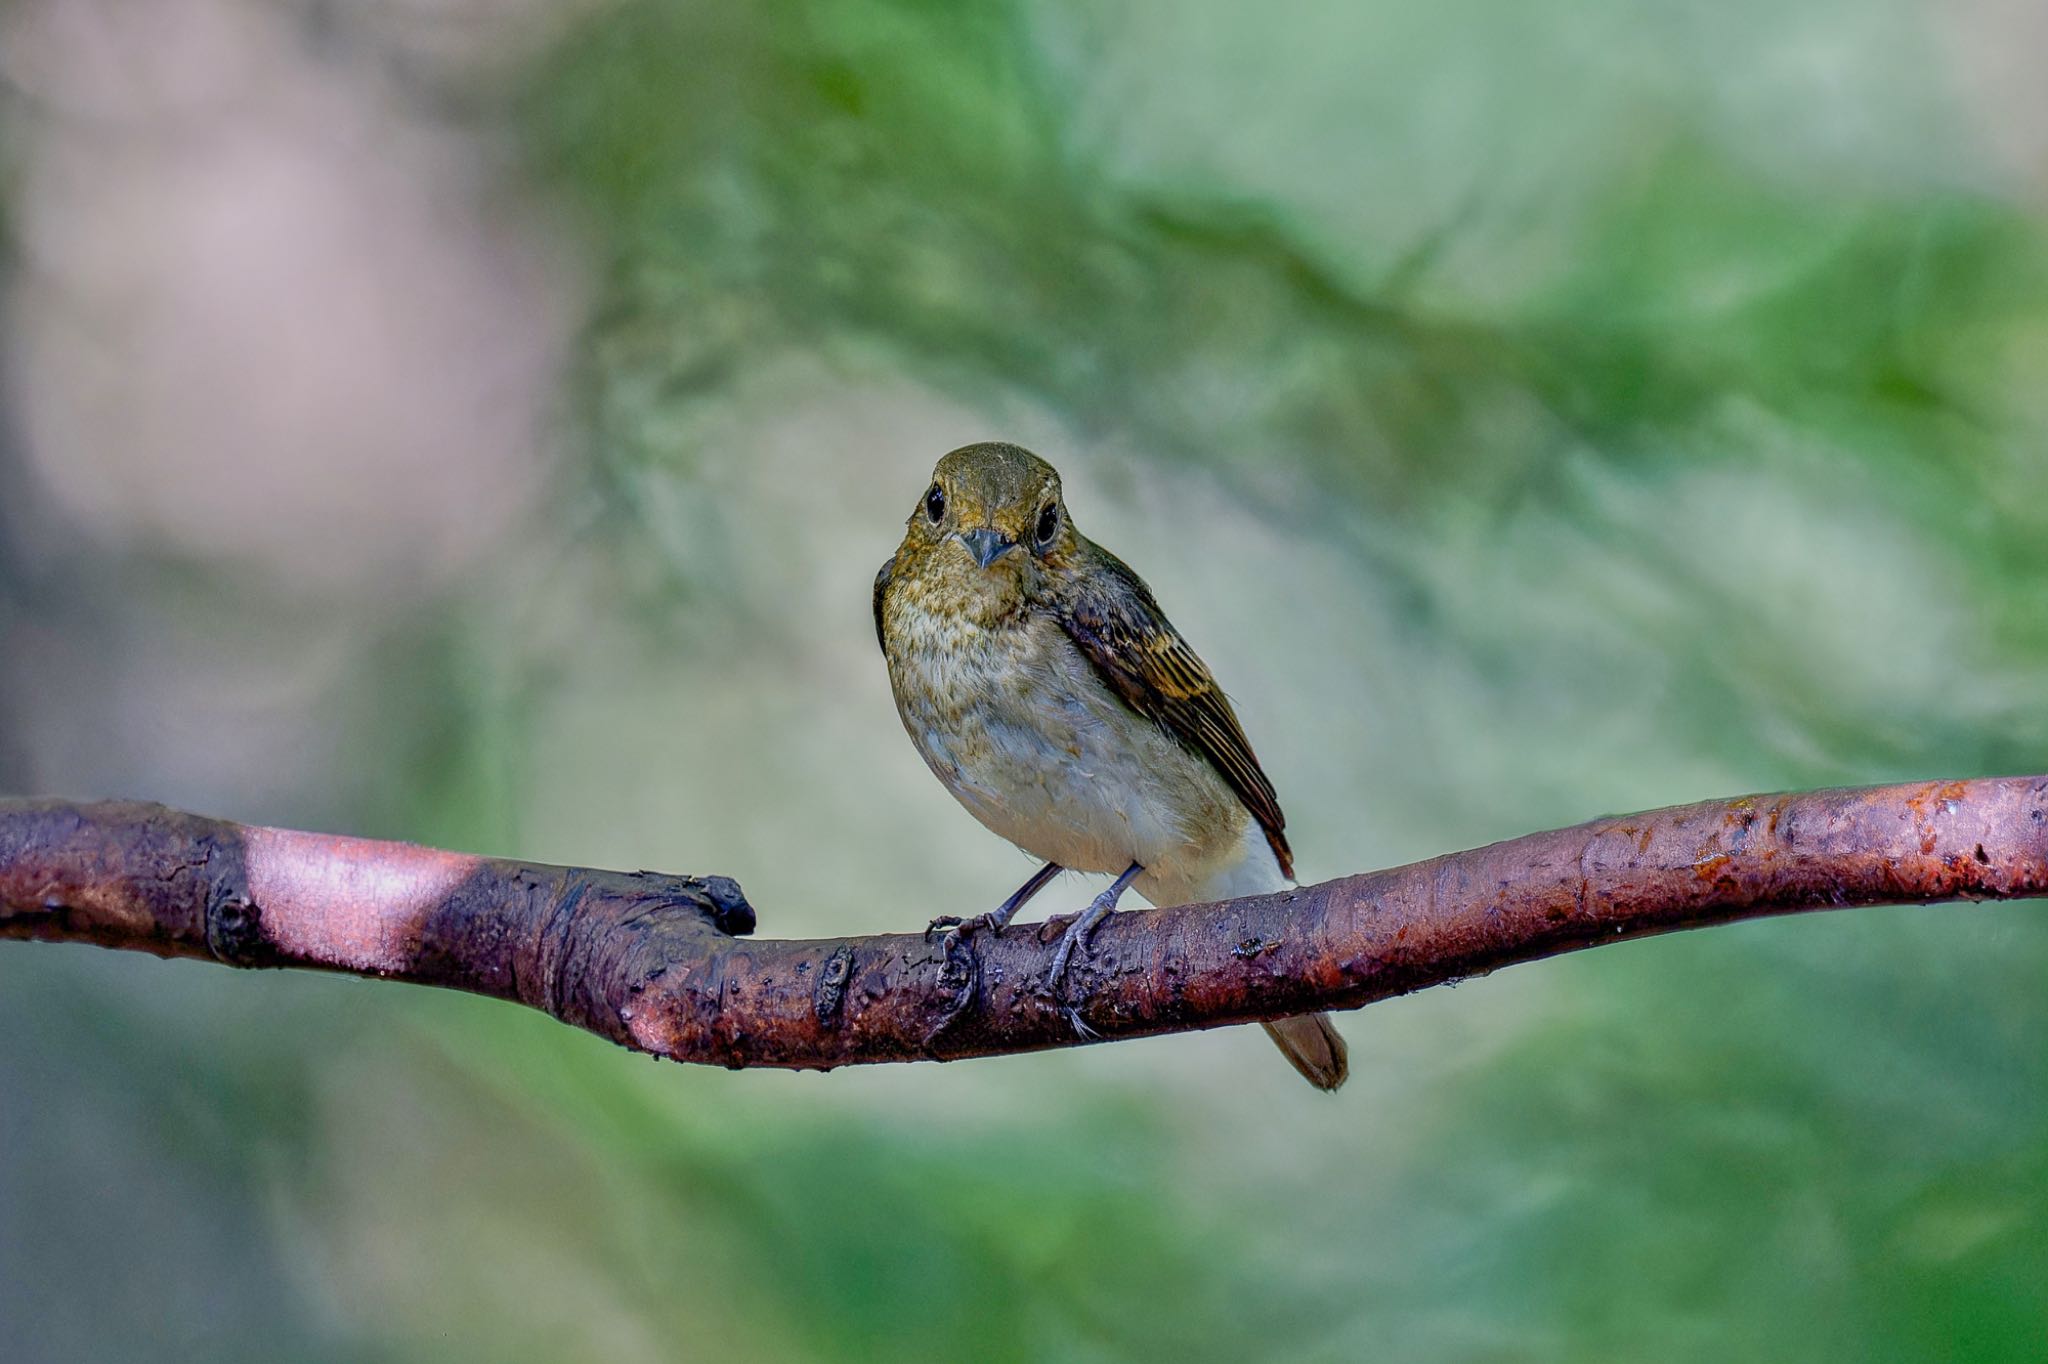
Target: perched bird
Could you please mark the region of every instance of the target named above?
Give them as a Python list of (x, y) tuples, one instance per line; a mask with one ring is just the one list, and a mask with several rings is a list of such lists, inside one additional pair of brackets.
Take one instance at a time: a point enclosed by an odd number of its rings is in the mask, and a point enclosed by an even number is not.
[[(908, 520), (903, 541), (874, 581), (873, 611), (899, 714), (915, 746), (942, 783), (983, 825), (1046, 864), (992, 913), (952, 923), (958, 932), (999, 931), (1061, 869), (1115, 874), (1116, 879), (1067, 930), (1051, 968), (1054, 985), (1128, 886), (1157, 906), (1225, 899), (1292, 886), (1291, 855), (1277, 798), (1223, 692), (1132, 569), (1074, 529), (1053, 467), (1020, 446), (993, 442), (965, 446), (942, 457)], [(1347, 1078), (1346, 1046), (1325, 1014), (1264, 1024), (1296, 1069), (1320, 1089), (1333, 1090)]]

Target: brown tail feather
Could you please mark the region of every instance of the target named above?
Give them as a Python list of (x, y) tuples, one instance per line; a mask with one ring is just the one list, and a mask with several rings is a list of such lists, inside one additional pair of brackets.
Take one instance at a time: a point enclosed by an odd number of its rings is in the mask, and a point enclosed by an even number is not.
[(1348, 1051), (1345, 1043), (1326, 1014), (1319, 1013), (1263, 1023), (1265, 1030), (1296, 1070), (1313, 1085), (1326, 1092), (1338, 1089), (1348, 1077)]

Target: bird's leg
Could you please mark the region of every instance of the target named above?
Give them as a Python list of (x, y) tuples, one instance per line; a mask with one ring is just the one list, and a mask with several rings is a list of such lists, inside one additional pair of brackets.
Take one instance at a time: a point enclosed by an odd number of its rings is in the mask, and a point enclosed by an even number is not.
[(926, 937), (943, 928), (956, 930), (962, 935), (969, 935), (984, 927), (993, 935), (998, 935), (1022, 906), (1030, 900), (1064, 868), (1058, 863), (1047, 862), (997, 908), (989, 913), (964, 919), (957, 916), (940, 916), (932, 920), (926, 931)]
[(1064, 868), (1056, 862), (1047, 862), (999, 906), (985, 917), (992, 934), (998, 935), (1023, 905), (1036, 896)]
[(1085, 949), (1089, 938), (1099, 923), (1113, 911), (1121, 896), (1131, 883), (1144, 869), (1135, 861), (1108, 887), (1092, 901), (1088, 908), (1070, 925), (1060, 942), (1048, 975), (1048, 985), (1057, 992), (1077, 948)]

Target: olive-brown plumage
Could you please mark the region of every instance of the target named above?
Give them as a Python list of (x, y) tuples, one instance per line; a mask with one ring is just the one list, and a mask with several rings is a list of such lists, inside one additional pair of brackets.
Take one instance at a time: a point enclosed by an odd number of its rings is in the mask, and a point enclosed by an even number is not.
[(1165, 618), (1144, 583), (1116, 556), (1082, 539), (1079, 572), (1064, 580), (1068, 590), (1054, 593), (1050, 603), (1064, 629), (1116, 694), (1139, 714), (1157, 722), (1215, 766), (1260, 825), (1283, 874), (1292, 877), (1292, 854), (1284, 836), (1285, 821), (1273, 786), (1261, 768), (1228, 701), (1203, 662)]
[[(1055, 977), (1127, 883), (1158, 905), (1278, 890), (1291, 884), (1291, 855), (1277, 798), (1222, 690), (1131, 568), (1074, 530), (1053, 468), (1018, 446), (985, 442), (944, 456), (906, 525), (904, 540), (874, 582), (875, 620), (899, 712), (915, 746), (941, 781), (983, 824), (1049, 865), (984, 921), (995, 930), (1059, 868), (1122, 874), (1069, 933), (1054, 964)], [(1346, 1077), (1344, 1045), (1325, 1016), (1315, 1015), (1266, 1025), (1283, 1051), (1310, 1081), (1329, 1090)]]

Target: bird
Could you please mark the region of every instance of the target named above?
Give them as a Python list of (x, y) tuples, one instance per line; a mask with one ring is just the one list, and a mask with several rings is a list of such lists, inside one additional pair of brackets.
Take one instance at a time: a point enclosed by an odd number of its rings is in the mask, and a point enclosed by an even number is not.
[[(1048, 980), (1056, 989), (1097, 926), (1132, 887), (1155, 907), (1226, 899), (1294, 887), (1292, 856), (1277, 795), (1210, 669), (1165, 616), (1145, 582), (1118, 557), (1080, 534), (1069, 514), (1057, 470), (1029, 450), (1007, 442), (980, 442), (944, 454), (906, 521), (902, 542), (876, 575), (873, 592), (875, 626), (899, 716), (918, 753), (944, 786), (983, 826), (1045, 864), (1013, 894), (986, 915), (933, 920), (953, 933), (1001, 933), (1019, 909), (1063, 870), (1110, 874), (1116, 879), (1066, 929), (1052, 961)], [(1325, 1014), (1270, 1021), (1263, 1026), (1296, 1069), (1316, 1087), (1334, 1091), (1348, 1076), (1347, 1046)]]

